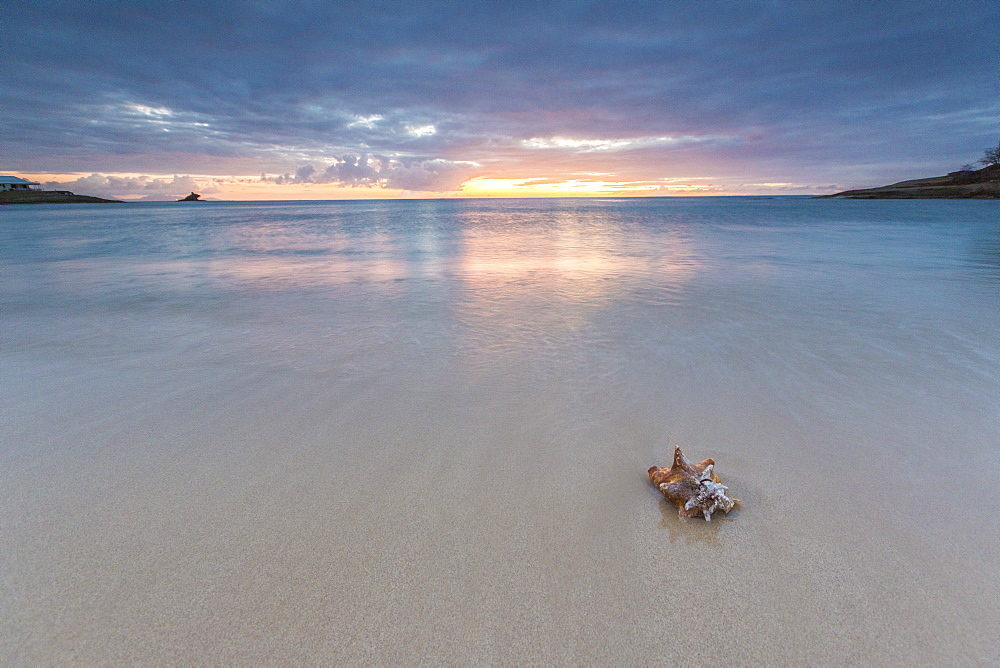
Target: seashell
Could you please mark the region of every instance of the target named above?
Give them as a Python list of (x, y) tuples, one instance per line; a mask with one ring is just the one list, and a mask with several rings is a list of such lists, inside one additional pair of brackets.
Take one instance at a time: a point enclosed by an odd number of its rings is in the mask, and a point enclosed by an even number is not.
[(701, 514), (709, 522), (713, 513), (720, 512), (727, 513), (739, 504), (739, 500), (729, 496), (727, 487), (723, 485), (714, 470), (715, 463), (713, 459), (706, 459), (694, 465), (684, 456), (679, 446), (675, 446), (674, 459), (671, 467), (651, 467), (648, 471), (650, 481), (663, 493), (666, 498), (677, 506), (681, 517), (695, 517)]

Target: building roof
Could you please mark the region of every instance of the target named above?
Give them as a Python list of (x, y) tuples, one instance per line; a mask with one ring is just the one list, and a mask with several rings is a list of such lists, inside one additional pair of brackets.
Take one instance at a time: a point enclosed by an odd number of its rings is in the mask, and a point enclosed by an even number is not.
[(10, 184), (33, 185), (40, 185), (40, 182), (29, 181), (18, 177), (7, 175), (0, 175), (0, 184)]

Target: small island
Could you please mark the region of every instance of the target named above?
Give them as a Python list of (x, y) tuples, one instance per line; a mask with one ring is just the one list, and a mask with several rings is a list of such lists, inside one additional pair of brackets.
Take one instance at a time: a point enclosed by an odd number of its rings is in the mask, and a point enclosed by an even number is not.
[(192, 192), (187, 196), (176, 201), (182, 202), (191, 201), (202, 201), (199, 194)]
[(988, 149), (979, 164), (986, 165), (980, 169), (975, 169), (973, 164), (968, 164), (953, 172), (940, 176), (904, 181), (874, 188), (850, 190), (819, 197), (825, 198), (876, 199), (944, 199), (948, 198), (963, 199), (1000, 199), (1000, 144), (996, 148)]

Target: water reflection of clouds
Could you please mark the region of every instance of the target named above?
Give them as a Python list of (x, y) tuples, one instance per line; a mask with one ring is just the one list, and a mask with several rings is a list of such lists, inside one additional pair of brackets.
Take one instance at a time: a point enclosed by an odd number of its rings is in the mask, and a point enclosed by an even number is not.
[(522, 321), (541, 314), (529, 308), (533, 303), (565, 309), (558, 320), (572, 324), (631, 288), (682, 284), (700, 267), (689, 233), (677, 228), (644, 226), (619, 211), (567, 205), (528, 206), (439, 203), (398, 210), (383, 209), (346, 212), (287, 207), (263, 216), (236, 208), (223, 217), (223, 225), (210, 216), (196, 224), (166, 216), (136, 233), (127, 226), (103, 246), (100, 257), (66, 257), (63, 251), (52, 256), (54, 271), (48, 280), (70, 290), (83, 284), (144, 286), (157, 292), (198, 287), (276, 292), (289, 289), (341, 286), (355, 282), (378, 284), (416, 278), (442, 285), (442, 298), (452, 286), (460, 290), (459, 311), (468, 319)]
[[(416, 212), (407, 222), (370, 220), (364, 226), (328, 221), (324, 224), (248, 225), (221, 230), (211, 245), (229, 250), (193, 262), (176, 264), (175, 287), (195, 279), (210, 282), (223, 289), (247, 289), (262, 293), (304, 289), (332, 290), (329, 295), (350, 298), (365, 284), (364, 294), (418, 299), (412, 279), (420, 280), (419, 300), (449, 304), (447, 312), (459, 327), (451, 330), (455, 347), (483, 360), (491, 350), (500, 355), (532, 355), (546, 345), (553, 350), (593, 331), (599, 315), (638, 294), (675, 294), (701, 267), (689, 234), (679, 228), (642, 226), (617, 214), (575, 210), (512, 210), (501, 216), (493, 208), (486, 215), (474, 207), (429, 216)], [(410, 321), (416, 312), (399, 312), (399, 302), (383, 316)], [(163, 277), (163, 266), (155, 271)]]
[(673, 294), (699, 270), (699, 262), (691, 241), (676, 231), (636, 227), (612, 216), (597, 216), (591, 211), (583, 219), (571, 211), (555, 213), (543, 221), (508, 221), (504, 224), (465, 225), (455, 263), (460, 292), (455, 305), (456, 316), (465, 328), (464, 349), (477, 356), (488, 355), (491, 350), (501, 354), (537, 351), (541, 345), (565, 345), (570, 339), (600, 335), (596, 331), (588, 333), (599, 315), (636, 292), (664, 289)]
[(222, 232), (224, 236), (213, 240), (213, 246), (222, 250), (201, 261), (205, 274), (225, 287), (244, 287), (259, 291), (278, 292), (291, 289), (328, 287), (360, 281), (379, 283), (408, 278), (413, 273), (401, 249), (403, 243), (399, 235), (375, 229), (352, 231), (337, 223), (313, 224), (276, 224), (235, 226)]
[(225, 232), (228, 236), (225, 240), (216, 240), (215, 245), (229, 250), (208, 262), (213, 274), (222, 279), (268, 291), (341, 285), (362, 282), (378, 285), (410, 278), (440, 278), (447, 272), (448, 256), (447, 232), (438, 225), (429, 225), (415, 219), (410, 226), (385, 217), (385, 211), (367, 211), (361, 219), (355, 217), (331, 220), (310, 219), (296, 223), (242, 226)]
[(280, 291), (302, 288), (316, 288), (343, 285), (361, 281), (377, 284), (409, 278), (411, 274), (409, 263), (403, 258), (383, 257), (357, 257), (346, 255), (327, 255), (317, 258), (285, 257), (246, 257), (236, 260), (226, 259), (207, 262), (207, 268), (212, 277), (226, 283), (241, 284), (259, 291)]
[(232, 249), (205, 261), (208, 273), (221, 279), (254, 284), (259, 290), (344, 284), (356, 281), (376, 282), (412, 278), (455, 280), (464, 291), (463, 305), (471, 309), (501, 301), (512, 305), (535, 298), (563, 306), (578, 305), (580, 309), (590, 310), (630, 287), (684, 282), (699, 266), (690, 240), (679, 233), (661, 229), (638, 234), (611, 216), (579, 215), (575, 211), (549, 212), (547, 216), (497, 217), (493, 211), (488, 224), (478, 219), (475, 210), (458, 216), (459, 225), (421, 224), (421, 220), (406, 228), (396, 226), (388, 233), (376, 225), (363, 229), (346, 229), (338, 224), (307, 229), (277, 226), (241, 226), (228, 232), (228, 239), (216, 239), (213, 245)]

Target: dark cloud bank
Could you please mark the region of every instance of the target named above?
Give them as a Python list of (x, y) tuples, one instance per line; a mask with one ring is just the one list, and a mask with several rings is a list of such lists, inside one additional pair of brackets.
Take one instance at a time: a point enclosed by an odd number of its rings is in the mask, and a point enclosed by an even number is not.
[[(5, 70), (0, 86), (0, 166), (7, 171), (261, 174), (270, 180), (423, 190), (450, 190), (472, 175), (503, 172), (531, 177), (534, 161), (584, 171), (598, 163), (618, 179), (669, 178), (695, 174), (730, 179), (850, 184), (955, 168), (995, 143), (1000, 125), (1000, 5), (994, 1), (954, 0), (947, 2), (552, 2), (548, 3), (174, 2), (32, 2), (6, 7), (0, 39)], [(547, 145), (553, 137), (622, 143)]]

